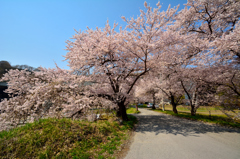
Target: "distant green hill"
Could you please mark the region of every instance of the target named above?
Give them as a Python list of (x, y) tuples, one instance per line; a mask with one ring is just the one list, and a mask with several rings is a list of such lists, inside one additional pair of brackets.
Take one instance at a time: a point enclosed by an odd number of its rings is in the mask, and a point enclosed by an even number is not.
[(3, 75), (3, 74), (7, 72), (8, 70), (13, 69), (13, 68), (9, 62), (7, 61), (0, 61), (0, 79)]

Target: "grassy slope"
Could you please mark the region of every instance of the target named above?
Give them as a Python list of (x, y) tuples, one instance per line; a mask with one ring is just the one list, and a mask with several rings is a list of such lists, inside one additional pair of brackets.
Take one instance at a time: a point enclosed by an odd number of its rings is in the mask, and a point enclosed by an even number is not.
[(137, 120), (134, 116), (129, 116), (130, 121), (124, 122), (121, 126), (118, 122), (111, 120), (100, 120), (96, 122), (76, 121), (68, 119), (43, 119), (37, 122), (32, 123), (9, 131), (4, 131), (0, 132), (0, 154), (1, 158), (42, 158), (40, 159), (49, 158), (114, 158), (114, 154), (117, 150), (121, 149), (121, 144), (129, 138), (129, 133), (133, 127)]

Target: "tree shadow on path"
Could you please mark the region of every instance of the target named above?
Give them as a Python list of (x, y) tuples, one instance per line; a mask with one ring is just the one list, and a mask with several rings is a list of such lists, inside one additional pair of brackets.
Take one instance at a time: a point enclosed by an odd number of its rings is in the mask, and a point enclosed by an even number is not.
[(213, 133), (220, 133), (227, 132), (236, 133), (240, 133), (240, 129), (223, 127), (218, 125), (212, 125), (204, 123), (197, 121), (193, 121), (172, 116), (163, 114), (155, 115), (144, 115), (138, 114), (140, 115), (135, 115), (138, 119), (139, 121), (138, 126), (136, 130), (136, 132), (146, 133), (147, 132), (155, 132), (155, 136), (161, 133), (168, 134), (178, 135), (179, 134), (185, 136), (198, 136), (197, 134)]

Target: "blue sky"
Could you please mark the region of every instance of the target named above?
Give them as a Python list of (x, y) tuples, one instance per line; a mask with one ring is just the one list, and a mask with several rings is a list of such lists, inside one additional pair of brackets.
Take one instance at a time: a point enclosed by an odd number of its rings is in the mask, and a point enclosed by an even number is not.
[[(67, 52), (65, 49), (66, 44), (65, 42), (71, 38), (75, 33), (74, 29), (85, 31), (87, 26), (93, 29), (97, 27), (103, 28), (108, 19), (111, 26), (115, 22), (122, 26), (126, 24), (122, 21), (121, 16), (125, 16), (126, 18), (135, 17), (140, 14), (140, 9), (144, 9), (144, 0), (0, 0), (0, 61), (3, 60), (9, 61), (11, 65), (22, 65), (26, 64), (35, 67), (43, 66), (41, 67), (51, 68), (55, 67), (54, 61), (56, 62), (60, 68), (69, 69), (67, 61), (63, 62), (64, 56)], [(182, 9), (187, 0), (161, 0), (162, 10), (166, 10), (170, 3), (172, 7), (180, 4), (180, 9)], [(156, 7), (157, 0), (148, 0), (147, 3), (154, 7)]]

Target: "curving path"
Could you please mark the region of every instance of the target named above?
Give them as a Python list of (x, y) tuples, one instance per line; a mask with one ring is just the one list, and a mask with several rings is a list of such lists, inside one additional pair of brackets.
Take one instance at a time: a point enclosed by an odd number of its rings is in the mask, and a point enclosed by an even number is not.
[(140, 109), (141, 113), (137, 115), (139, 121), (133, 141), (127, 154), (125, 159), (240, 159), (240, 130), (227, 128), (215, 125), (211, 125), (200, 122), (187, 120), (164, 114), (145, 109)]

